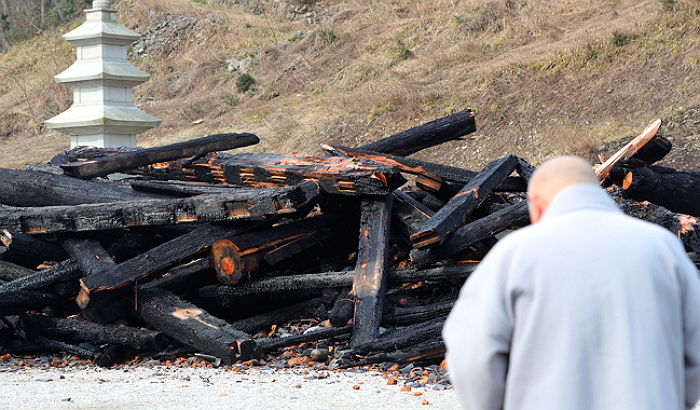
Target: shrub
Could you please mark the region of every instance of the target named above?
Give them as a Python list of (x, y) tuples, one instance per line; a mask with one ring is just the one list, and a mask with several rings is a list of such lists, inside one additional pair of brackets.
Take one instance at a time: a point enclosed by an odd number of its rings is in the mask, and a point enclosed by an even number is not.
[(320, 50), (329, 46), (336, 41), (338, 37), (336, 33), (330, 30), (318, 30), (316, 34), (318, 42), (316, 49)]
[(236, 89), (240, 92), (246, 92), (250, 90), (256, 81), (251, 75), (247, 74), (242, 74), (237, 78), (235, 83)]

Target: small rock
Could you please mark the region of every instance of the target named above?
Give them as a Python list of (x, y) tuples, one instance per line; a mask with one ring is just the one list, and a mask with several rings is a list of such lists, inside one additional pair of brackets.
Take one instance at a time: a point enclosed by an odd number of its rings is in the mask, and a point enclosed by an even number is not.
[(312, 350), (310, 353), (310, 358), (315, 361), (318, 362), (323, 362), (327, 361), (329, 356), (329, 352), (328, 349), (320, 349), (319, 348)]

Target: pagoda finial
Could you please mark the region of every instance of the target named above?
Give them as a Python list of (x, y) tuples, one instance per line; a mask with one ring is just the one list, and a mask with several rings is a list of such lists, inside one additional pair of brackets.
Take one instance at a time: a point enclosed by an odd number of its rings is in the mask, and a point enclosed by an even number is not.
[(116, 22), (116, 11), (109, 8), (109, 0), (94, 0), (92, 9), (86, 10), (86, 22), (74, 30), (64, 35), (63, 38), (77, 47), (77, 60), (73, 65), (55, 77), (56, 81), (67, 85), (73, 89), (74, 95), (73, 105), (66, 111), (45, 122), (47, 127), (71, 135), (71, 147), (82, 145), (104, 147), (137, 146), (136, 135), (159, 125), (160, 120), (138, 109), (133, 103), (132, 88), (148, 80), (150, 76), (135, 67), (127, 60), (127, 47), (142, 36)]

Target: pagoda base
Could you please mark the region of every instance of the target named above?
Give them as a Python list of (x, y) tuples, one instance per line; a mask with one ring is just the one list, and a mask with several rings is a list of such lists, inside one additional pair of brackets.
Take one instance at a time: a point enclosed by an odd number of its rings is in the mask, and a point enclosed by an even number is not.
[(124, 146), (129, 147), (137, 147), (137, 140), (136, 136), (132, 135), (108, 134), (94, 134), (92, 135), (85, 135), (71, 136), (71, 148), (75, 148), (77, 146), (89, 146), (101, 148), (115, 148)]

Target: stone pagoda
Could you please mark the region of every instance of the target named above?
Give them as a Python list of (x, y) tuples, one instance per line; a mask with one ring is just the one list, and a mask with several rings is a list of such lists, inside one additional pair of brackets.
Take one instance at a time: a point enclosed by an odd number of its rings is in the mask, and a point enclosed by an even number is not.
[(146, 82), (150, 76), (133, 66), (127, 59), (127, 47), (140, 38), (139, 34), (116, 22), (116, 10), (109, 9), (109, 0), (94, 0), (92, 9), (86, 10), (86, 22), (62, 37), (77, 48), (77, 61), (70, 67), (55, 77), (56, 81), (67, 85), (74, 90), (74, 103), (68, 110), (45, 122), (47, 127), (71, 136), (71, 148), (79, 145), (101, 147), (137, 146), (136, 135), (159, 125), (160, 120), (138, 109), (133, 103), (132, 88), (137, 85)]

